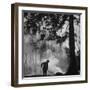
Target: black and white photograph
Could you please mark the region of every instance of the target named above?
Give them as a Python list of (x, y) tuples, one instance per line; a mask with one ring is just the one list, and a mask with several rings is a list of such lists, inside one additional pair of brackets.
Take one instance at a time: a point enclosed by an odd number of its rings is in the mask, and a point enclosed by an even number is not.
[(23, 77), (32, 77), (49, 76), (53, 76), (72, 75), (80, 75), (80, 22), (80, 13), (72, 14), (74, 13), (50, 12), (46, 12), (40, 11), (42, 12), (36, 11), (22, 11), (23, 18), (22, 22), (23, 28), (22, 30), (23, 34), (23, 65), (21, 66), (25, 67), (23, 69)]
[(86, 83), (87, 81), (87, 7), (64, 6), (53, 5), (33, 4), (15, 3), (17, 4), (12, 5), (12, 65), (11, 63), (12, 70), (12, 82), (13, 86), (26, 86), (33, 85), (31, 86), (40, 85), (51, 85), (58, 84), (79, 83)]

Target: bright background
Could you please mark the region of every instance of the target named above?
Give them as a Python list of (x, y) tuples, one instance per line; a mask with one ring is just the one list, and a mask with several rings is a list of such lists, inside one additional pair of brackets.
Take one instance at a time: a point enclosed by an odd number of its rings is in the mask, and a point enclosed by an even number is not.
[[(88, 8), (89, 9), (90, 9), (90, 8), (89, 4), (90, 0), (1, 0), (0, 3), (0, 90), (17, 90), (15, 89), (21, 90), (25, 90), (23, 89), (28, 90), (52, 90), (50, 89), (55, 90), (73, 90), (71, 89), (76, 90), (89, 90), (90, 86), (90, 76), (88, 79), (88, 81), (89, 83), (83, 84), (72, 84), (62, 85), (46, 86), (31, 87), (15, 88), (11, 87), (10, 83), (11, 81), (11, 3), (18, 2), (32, 3), (45, 4), (51, 4), (62, 5), (83, 6), (87, 6)], [(88, 34), (89, 34), (90, 32), (90, 27), (88, 27)], [(90, 70), (88, 70), (88, 75), (89, 77), (90, 75)], [(89, 16), (88, 18), (88, 25), (90, 21), (89, 22), (90, 18), (90, 17)], [(90, 63), (89, 58), (90, 60), (90, 56), (89, 55), (88, 63)], [(90, 53), (89, 51), (90, 47), (89, 47), (88, 48), (88, 53)], [(88, 40), (88, 45), (89, 43), (88, 47), (90, 45), (90, 43)], [(90, 65), (88, 65), (88, 68), (90, 68)], [(90, 39), (90, 35), (87, 36), (89, 36), (88, 39), (89, 37)], [(90, 15), (90, 12), (89, 13), (89, 15), (88, 16)]]

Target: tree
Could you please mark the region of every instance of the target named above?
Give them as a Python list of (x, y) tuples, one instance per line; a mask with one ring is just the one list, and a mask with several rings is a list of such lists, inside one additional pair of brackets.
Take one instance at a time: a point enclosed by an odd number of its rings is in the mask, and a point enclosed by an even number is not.
[(75, 56), (75, 43), (74, 36), (74, 32), (73, 19), (74, 19), (73, 15), (70, 15), (69, 22), (69, 39), (70, 53), (70, 64), (67, 74), (71, 74), (72, 75), (77, 74), (77, 66)]

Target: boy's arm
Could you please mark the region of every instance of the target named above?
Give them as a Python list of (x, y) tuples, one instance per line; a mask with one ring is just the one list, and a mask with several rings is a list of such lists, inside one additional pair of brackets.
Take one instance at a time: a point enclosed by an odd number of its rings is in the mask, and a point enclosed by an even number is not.
[(43, 63), (41, 63), (41, 68), (43, 65)]

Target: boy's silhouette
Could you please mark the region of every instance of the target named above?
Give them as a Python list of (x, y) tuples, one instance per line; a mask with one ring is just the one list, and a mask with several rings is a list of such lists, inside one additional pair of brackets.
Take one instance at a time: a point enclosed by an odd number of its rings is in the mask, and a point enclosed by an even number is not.
[(49, 60), (48, 60), (45, 62), (41, 63), (41, 67), (43, 71), (43, 76), (46, 76), (47, 74), (48, 66)]

